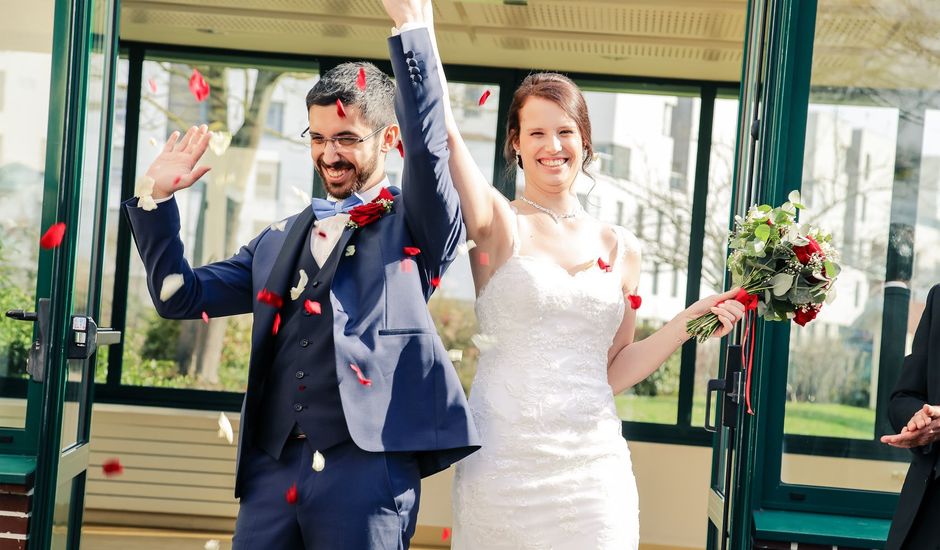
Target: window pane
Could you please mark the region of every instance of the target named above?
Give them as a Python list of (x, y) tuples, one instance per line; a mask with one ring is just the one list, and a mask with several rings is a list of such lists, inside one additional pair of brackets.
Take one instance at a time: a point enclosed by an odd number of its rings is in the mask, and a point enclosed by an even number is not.
[[(700, 98), (668, 95), (600, 92), (585, 92), (592, 122), (593, 142), (598, 158), (592, 170), (597, 181), (582, 177), (575, 186), (588, 214), (608, 223), (620, 225), (636, 234), (643, 246), (643, 264), (639, 288), (644, 303), (638, 311), (636, 340), (644, 339), (685, 307), (686, 276), (700, 104)], [(680, 357), (678, 350), (650, 377), (615, 398), (619, 413), (624, 420), (670, 424), (677, 421)], [(520, 187), (524, 185), (521, 173), (517, 180)]]
[[(475, 294), (468, 255), (462, 252), (447, 270), (438, 289), (432, 297), (429, 306), (439, 334), (456, 368), (464, 389), (468, 392), (475, 374), (479, 351), (471, 339), (479, 330), (474, 308)], [(457, 124), (474, 160), (492, 186), (497, 133), (503, 130), (497, 117), (500, 89), (498, 85), (449, 82), (448, 87), (452, 107)], [(491, 95), (483, 106), (479, 106), (479, 98), (487, 89)]]
[[(841, 258), (842, 271), (837, 284), (838, 295), (807, 327), (791, 326), (785, 433), (845, 439), (850, 457), (854, 446), (876, 446), (877, 428), (884, 424), (887, 404), (877, 398), (889, 392), (903, 361), (899, 343), (909, 348), (929, 288), (940, 280), (937, 251), (937, 209), (938, 107), (937, 59), (926, 45), (934, 38), (923, 24), (922, 6), (904, 3), (889, 12), (866, 6), (858, 15), (866, 21), (866, 32), (853, 35), (835, 32), (844, 19), (841, 3), (825, 0), (819, 3), (802, 181), (804, 202), (809, 208), (800, 219), (830, 229)], [(909, 453), (897, 452), (898, 463), (839, 459), (784, 454), (781, 478), (784, 482), (876, 490), (898, 490), (902, 480), (890, 471), (905, 471)], [(897, 304), (910, 288), (910, 305), (907, 322), (886, 321), (898, 313)]]
[[(167, 60), (148, 60), (144, 62), (137, 165), (137, 174), (143, 173), (171, 132), (204, 122), (217, 134), (202, 162), (213, 169), (194, 186), (177, 194), (185, 253), (194, 267), (229, 257), (270, 224), (304, 209), (312, 190), (313, 170), (307, 142), (299, 136), (308, 120), (304, 98), (317, 79), (316, 73), (284, 69), (231, 67), (220, 64), (190, 64)], [(136, 251), (132, 252), (122, 375), (122, 384), (242, 391), (246, 382), (250, 343), (251, 315), (212, 319), (207, 325), (200, 320), (175, 321), (158, 318), (147, 291), (145, 270)], [(187, 83), (195, 67), (210, 85), (210, 97), (198, 103)], [(255, 124), (261, 125), (262, 131), (252, 132)]]
[[(716, 99), (715, 103), (709, 168), (708, 191), (706, 206), (705, 232), (699, 298), (721, 292), (725, 276), (727, 252), (728, 220), (730, 213), (735, 141), (736, 137), (738, 99)], [(705, 410), (705, 394), (708, 380), (717, 377), (721, 348), (720, 339), (712, 338), (702, 344), (696, 344), (695, 383), (694, 388), (692, 422), (695, 426), (704, 426)]]

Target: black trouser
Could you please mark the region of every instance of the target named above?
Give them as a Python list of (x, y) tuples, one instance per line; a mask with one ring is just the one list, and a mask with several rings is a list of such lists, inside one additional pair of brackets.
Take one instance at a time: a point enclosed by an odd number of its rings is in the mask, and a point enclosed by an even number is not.
[(914, 521), (902, 546), (902, 550), (940, 550), (940, 479), (933, 478), (928, 485)]

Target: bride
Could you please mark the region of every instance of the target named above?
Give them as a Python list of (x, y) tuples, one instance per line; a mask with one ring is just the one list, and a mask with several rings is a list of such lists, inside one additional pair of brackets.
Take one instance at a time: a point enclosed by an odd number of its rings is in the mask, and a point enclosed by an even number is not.
[[(636, 294), (642, 253), (637, 238), (623, 228), (602, 223), (584, 213), (572, 188), (579, 171), (585, 172), (593, 156), (590, 122), (584, 98), (574, 82), (559, 74), (539, 73), (528, 76), (514, 94), (506, 124), (506, 158), (524, 171), (525, 190), (517, 200), (509, 202), (488, 183), (472, 159), (445, 100), (452, 174), (469, 237), (477, 244), (471, 251), (472, 272), (477, 294), (476, 310), (481, 332), (491, 344), (481, 351), (469, 401), (483, 448), (457, 464), (453, 497), (454, 525), (452, 548), (460, 550), (535, 549), (637, 549), (639, 536), (638, 499), (628, 446), (623, 436), (613, 397), (649, 376), (690, 337), (685, 330), (686, 321), (713, 311), (723, 323), (715, 337), (725, 336), (744, 312), (743, 305), (732, 299), (736, 290), (699, 300), (646, 339), (634, 343), (635, 313), (625, 296)], [(430, 0), (383, 0), (412, 6), (414, 24), (432, 26)]]

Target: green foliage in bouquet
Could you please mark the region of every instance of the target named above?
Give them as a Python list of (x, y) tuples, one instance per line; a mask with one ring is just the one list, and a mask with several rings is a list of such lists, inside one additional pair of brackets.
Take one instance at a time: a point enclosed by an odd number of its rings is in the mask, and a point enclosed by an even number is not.
[[(829, 303), (835, 298), (834, 283), (841, 269), (837, 262), (838, 254), (832, 245), (832, 235), (819, 227), (797, 223), (797, 211), (804, 209), (798, 191), (792, 191), (783, 205), (773, 208), (768, 205), (752, 206), (745, 217), (735, 216), (735, 227), (729, 242), (730, 253), (728, 263), (733, 285), (742, 289), (737, 298), (748, 306), (756, 305), (756, 314), (768, 321), (793, 320), (802, 326), (814, 319), (824, 304)], [(687, 323), (687, 331), (701, 343), (711, 336), (720, 324), (716, 316), (708, 314)]]

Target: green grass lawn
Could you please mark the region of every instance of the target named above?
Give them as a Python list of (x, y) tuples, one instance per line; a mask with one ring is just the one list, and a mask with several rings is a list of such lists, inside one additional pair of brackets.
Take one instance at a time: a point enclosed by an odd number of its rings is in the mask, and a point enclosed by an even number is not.
[[(837, 404), (823, 403), (792, 402), (786, 404), (785, 433), (859, 439), (872, 439), (875, 420), (875, 411), (871, 409)], [(626, 420), (667, 424), (675, 423), (678, 409), (676, 396), (639, 397), (626, 395), (618, 395), (615, 400), (620, 417)], [(701, 397), (693, 400), (692, 423), (699, 426), (703, 424), (705, 403)]]

